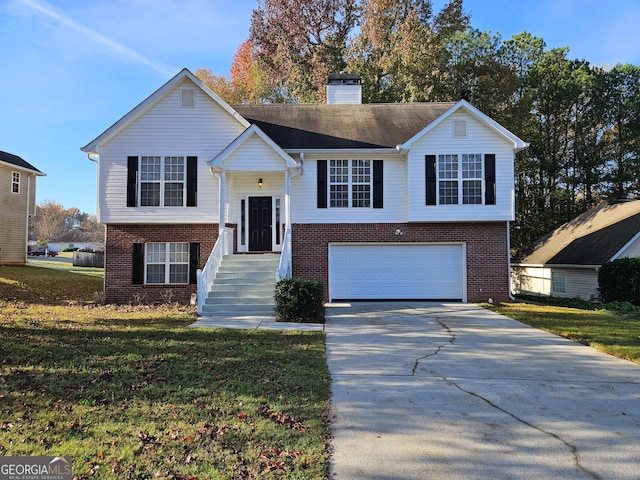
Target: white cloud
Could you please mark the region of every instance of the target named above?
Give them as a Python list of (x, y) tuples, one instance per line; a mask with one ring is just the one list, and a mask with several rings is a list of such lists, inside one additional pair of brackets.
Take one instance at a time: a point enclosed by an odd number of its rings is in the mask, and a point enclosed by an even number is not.
[(23, 4), (39, 14), (51, 19), (61, 26), (76, 33), (92, 42), (106, 47), (112, 54), (148, 67), (165, 76), (173, 75), (177, 70), (176, 68), (160, 64), (149, 59), (123, 44), (97, 32), (81, 24), (65, 13), (56, 9), (46, 2), (39, 0), (18, 0)]

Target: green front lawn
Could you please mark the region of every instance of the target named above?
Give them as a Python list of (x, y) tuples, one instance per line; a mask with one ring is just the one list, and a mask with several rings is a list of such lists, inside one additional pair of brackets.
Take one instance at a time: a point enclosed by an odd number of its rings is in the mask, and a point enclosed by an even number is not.
[(506, 316), (543, 330), (553, 333), (590, 346), (606, 353), (640, 363), (640, 316), (636, 314), (620, 314), (607, 310), (604, 305), (600, 310), (593, 310), (541, 304), (530, 302), (517, 302), (490, 305), (485, 303), (483, 306)]
[(163, 479), (326, 478), (328, 467), (328, 409), (330, 380), (325, 360), (323, 334), (283, 332), (193, 329), (186, 327), (196, 319), (192, 308), (176, 306), (98, 306), (91, 303), (100, 278), (30, 266), (0, 268), (0, 455), (72, 455), (74, 478)]

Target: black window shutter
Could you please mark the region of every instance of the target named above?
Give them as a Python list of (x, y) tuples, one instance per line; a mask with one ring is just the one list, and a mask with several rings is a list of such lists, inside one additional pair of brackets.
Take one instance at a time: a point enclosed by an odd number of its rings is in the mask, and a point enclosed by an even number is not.
[(426, 171), (426, 205), (436, 205), (436, 155), (425, 155)]
[(383, 160), (373, 160), (373, 208), (383, 208)]
[(196, 273), (200, 266), (200, 243), (190, 243), (189, 248), (189, 284), (197, 284), (197, 277)]
[(187, 156), (187, 200), (186, 207), (197, 207), (197, 157), (193, 156)]
[(327, 160), (317, 160), (317, 208), (327, 208)]
[(137, 188), (138, 166), (138, 156), (129, 156), (127, 162), (127, 207), (137, 207)]
[(132, 276), (132, 284), (144, 284), (144, 243), (134, 243), (133, 246)]
[(496, 205), (496, 177), (495, 154), (485, 154), (485, 205)]

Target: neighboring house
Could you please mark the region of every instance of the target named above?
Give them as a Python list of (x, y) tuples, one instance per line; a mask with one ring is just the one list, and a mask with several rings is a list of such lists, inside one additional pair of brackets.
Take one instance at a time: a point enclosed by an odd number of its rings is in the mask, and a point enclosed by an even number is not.
[(66, 232), (60, 236), (48, 241), (48, 248), (51, 250), (60, 252), (66, 249), (76, 248), (77, 249), (89, 249), (102, 251), (104, 248), (103, 244), (92, 241), (91, 236), (87, 234), (84, 230), (75, 228)]
[(29, 217), (35, 215), (36, 209), (36, 177), (46, 175), (19, 156), (0, 151), (0, 265), (24, 265), (27, 260), (28, 225)]
[(603, 203), (568, 222), (537, 241), (512, 263), (512, 287), (514, 293), (564, 297), (571, 298), (580, 297), (587, 300), (598, 298), (598, 271), (602, 264), (620, 258), (640, 256), (640, 201), (615, 201)]
[[(187, 300), (196, 289), (197, 270), (203, 268), (199, 296), (209, 289), (223, 245), (227, 253), (280, 252), (279, 277), (296, 276), (324, 281), (327, 299), (411, 299), (473, 301), (509, 298), (509, 221), (514, 220), (514, 155), (528, 145), (465, 101), (451, 103), (360, 104), (360, 77), (331, 75), (327, 98), (344, 103), (324, 105), (228, 105), (185, 68), (177, 75), (82, 149), (98, 166), (98, 218), (106, 227), (105, 299), (109, 302), (128, 302), (135, 296), (154, 301), (169, 289), (176, 300)], [(205, 267), (217, 240), (219, 244)]]

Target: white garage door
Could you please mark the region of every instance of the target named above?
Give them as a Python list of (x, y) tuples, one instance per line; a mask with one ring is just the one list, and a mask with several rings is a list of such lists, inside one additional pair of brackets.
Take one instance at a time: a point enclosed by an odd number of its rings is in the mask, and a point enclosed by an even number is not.
[(466, 282), (465, 277), (464, 250), (462, 244), (330, 244), (329, 249), (329, 294), (331, 300), (342, 299), (412, 299), (435, 300), (467, 300), (464, 291)]

